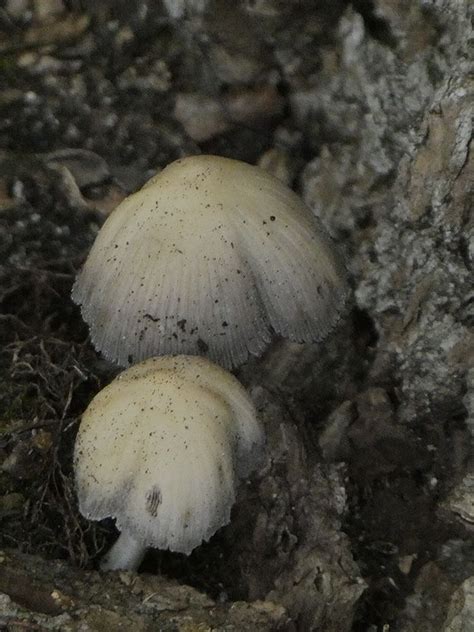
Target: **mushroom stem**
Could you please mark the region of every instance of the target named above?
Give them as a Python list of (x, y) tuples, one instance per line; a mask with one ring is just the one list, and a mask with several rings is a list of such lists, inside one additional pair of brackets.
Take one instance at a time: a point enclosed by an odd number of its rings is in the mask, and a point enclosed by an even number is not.
[(118, 539), (101, 561), (100, 566), (101, 570), (107, 571), (112, 570), (125, 570), (136, 571), (140, 565), (146, 553), (146, 547), (141, 543), (136, 540), (129, 534), (125, 531), (122, 531)]

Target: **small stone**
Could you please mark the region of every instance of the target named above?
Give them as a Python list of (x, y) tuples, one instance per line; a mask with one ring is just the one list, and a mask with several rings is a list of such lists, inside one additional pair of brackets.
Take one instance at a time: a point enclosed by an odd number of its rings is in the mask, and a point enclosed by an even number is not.
[(176, 98), (174, 113), (175, 118), (182, 124), (185, 130), (190, 137), (197, 142), (204, 142), (221, 133), (225, 132), (229, 127), (229, 123), (226, 116), (223, 104), (216, 100), (197, 93), (179, 93)]
[(40, 428), (32, 438), (32, 443), (33, 447), (40, 451), (44, 453), (48, 452), (51, 448), (53, 444), (52, 434)]
[(108, 216), (123, 200), (126, 196), (124, 189), (117, 185), (111, 185), (107, 190), (106, 194), (102, 197), (100, 199), (94, 200), (94, 204), (99, 211), (105, 216)]
[(157, 60), (151, 68), (142, 69), (139, 67), (129, 67), (122, 73), (118, 79), (118, 86), (123, 90), (139, 90), (137, 91), (164, 93), (171, 87), (171, 74), (166, 63), (162, 60)]
[(74, 607), (75, 603), (73, 599), (69, 596), (56, 589), (51, 592), (51, 596), (56, 603), (63, 609), (69, 609)]
[(325, 428), (319, 438), (319, 445), (326, 461), (342, 461), (347, 455), (349, 451), (349, 445), (347, 436), (347, 432), (353, 417), (353, 404), (349, 401), (345, 401), (331, 414), (327, 420)]
[(269, 615), (273, 620), (278, 622), (283, 621), (286, 616), (286, 609), (281, 605), (270, 601), (264, 600), (266, 601), (256, 601), (252, 603), (253, 608), (254, 608)]
[(24, 190), (24, 186), (22, 182), (20, 180), (16, 179), (15, 179), (11, 188), (11, 191), (14, 199), (19, 201), (23, 201), (25, 198)]
[(7, 15), (15, 19), (21, 19), (25, 17), (25, 13), (30, 12), (31, 6), (30, 0), (7, 0), (5, 9)]
[(398, 566), (401, 572), (405, 575), (409, 575), (411, 571), (413, 563), (416, 559), (418, 555), (414, 554), (410, 555), (400, 556), (399, 559)]
[(275, 87), (270, 85), (264, 85), (255, 87), (251, 89), (234, 89), (227, 94), (225, 101), (226, 109), (232, 121), (243, 124), (251, 124), (260, 121), (269, 121), (282, 114), (284, 105), (284, 99)]
[(284, 102), (283, 98), (273, 86), (266, 85), (249, 89), (240, 88), (232, 90), (220, 99), (210, 97), (197, 93), (181, 93), (177, 95), (174, 113), (175, 117), (183, 126), (191, 138), (198, 142), (203, 142), (226, 131), (234, 124), (250, 125), (272, 120), (282, 114)]
[(447, 616), (441, 632), (469, 632), (473, 630), (474, 616), (474, 576), (465, 580), (453, 594), (450, 602)]
[(257, 57), (253, 57), (238, 53), (222, 46), (216, 45), (210, 54), (215, 72), (221, 81), (231, 84), (240, 84), (249, 83), (255, 80), (262, 72), (264, 67)]
[(12, 104), (16, 102), (20, 102), (23, 98), (23, 91), (13, 88), (9, 89), (5, 89), (1, 91), (0, 96), (0, 107), (10, 106)]
[(292, 173), (290, 167), (289, 155), (284, 150), (277, 148), (272, 148), (265, 152), (260, 158), (258, 162), (258, 165), (289, 186), (291, 185), (292, 177)]
[(120, 580), (125, 586), (129, 587), (134, 584), (135, 578), (135, 573), (124, 571), (120, 571), (118, 575), (120, 579)]
[(464, 478), (451, 492), (443, 504), (443, 506), (453, 513), (464, 522), (472, 526), (474, 525), (474, 473), (470, 472)]
[(41, 22), (50, 22), (55, 19), (65, 11), (65, 7), (62, 0), (33, 0), (34, 7), (34, 11), (36, 19)]
[(21, 493), (17, 493), (13, 492), (0, 497), (0, 516), (2, 517), (10, 515), (15, 513), (19, 513), (22, 509), (25, 502), (25, 498)]
[(75, 148), (65, 148), (37, 156), (51, 166), (60, 165), (66, 167), (70, 172), (74, 178), (79, 188), (93, 186), (104, 182), (110, 179), (111, 175), (106, 161), (100, 156), (92, 151)]
[(115, 42), (118, 47), (122, 47), (134, 40), (134, 35), (133, 31), (129, 26), (125, 26), (118, 31), (115, 36)]

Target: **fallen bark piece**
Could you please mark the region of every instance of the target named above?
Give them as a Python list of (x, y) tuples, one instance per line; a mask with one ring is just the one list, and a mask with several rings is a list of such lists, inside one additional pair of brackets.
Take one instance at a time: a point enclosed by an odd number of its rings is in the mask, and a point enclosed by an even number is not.
[[(143, 575), (128, 575), (130, 582), (123, 582), (124, 573), (109, 573), (105, 575), (92, 571), (79, 570), (61, 561), (49, 561), (16, 552), (9, 551), (1, 553), (0, 572), (0, 625), (13, 630), (19, 624), (29, 630), (49, 630), (61, 632), (76, 632), (88, 630), (132, 630), (139, 632), (189, 630), (212, 630), (216, 632), (237, 632), (245, 629), (260, 632), (290, 629), (288, 616), (282, 607), (268, 602), (216, 604), (213, 600), (194, 589), (162, 577)], [(159, 608), (160, 601), (166, 604), (166, 608)]]

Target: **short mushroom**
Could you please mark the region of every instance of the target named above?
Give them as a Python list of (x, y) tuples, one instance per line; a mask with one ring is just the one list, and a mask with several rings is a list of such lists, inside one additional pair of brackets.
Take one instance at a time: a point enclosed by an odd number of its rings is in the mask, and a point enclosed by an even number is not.
[(92, 343), (108, 358), (124, 366), (151, 356), (182, 353), (204, 355), (228, 368), (242, 364), (250, 354), (260, 355), (275, 335), (297, 342), (318, 341), (326, 335), (340, 315), (348, 293), (344, 266), (334, 244), (319, 222), (294, 192), (280, 181), (261, 169), (239, 161), (213, 156), (195, 156), (175, 161), (150, 180), (141, 190), (125, 199), (109, 217), (100, 231), (73, 289), (73, 300), (81, 306), (83, 317), (90, 326)]
[(262, 452), (263, 436), (253, 405), (245, 390), (232, 375), (203, 358), (192, 356), (177, 356), (150, 359), (125, 371), (95, 397), (83, 415), (75, 446), (74, 464), (80, 512), (88, 518), (95, 520), (114, 517), (121, 534), (101, 564), (102, 569), (137, 569), (149, 546), (188, 554), (229, 521), (238, 480), (257, 466)]

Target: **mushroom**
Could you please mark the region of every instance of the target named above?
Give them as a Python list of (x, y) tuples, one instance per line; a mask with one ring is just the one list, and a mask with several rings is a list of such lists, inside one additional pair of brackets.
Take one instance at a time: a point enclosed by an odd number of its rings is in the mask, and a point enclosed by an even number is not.
[(340, 315), (348, 293), (344, 266), (334, 244), (312, 213), (286, 185), (261, 169), (239, 161), (213, 156), (195, 156), (175, 161), (120, 204), (103, 225), (73, 288), (73, 300), (81, 306), (83, 317), (90, 326), (92, 342), (107, 358), (124, 366), (151, 356), (178, 353), (205, 355), (228, 369), (245, 362), (249, 354), (260, 355), (275, 335), (297, 342), (318, 341), (326, 335)]
[(123, 372), (95, 397), (83, 415), (75, 444), (74, 465), (80, 512), (88, 518), (95, 520), (114, 517), (121, 534), (101, 564), (102, 569), (137, 569), (148, 547), (167, 549), (188, 554), (229, 521), (238, 479), (247, 475), (258, 465), (263, 445), (263, 434), (253, 405), (245, 390), (231, 374), (203, 358), (192, 356), (175, 356), (150, 359)]

